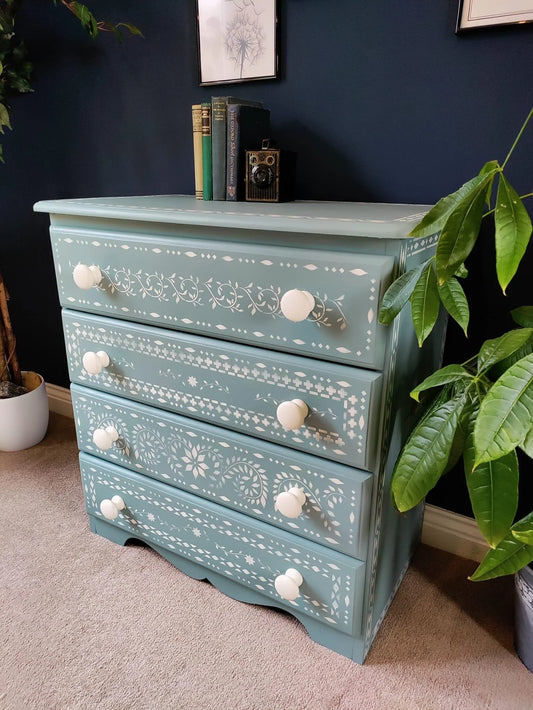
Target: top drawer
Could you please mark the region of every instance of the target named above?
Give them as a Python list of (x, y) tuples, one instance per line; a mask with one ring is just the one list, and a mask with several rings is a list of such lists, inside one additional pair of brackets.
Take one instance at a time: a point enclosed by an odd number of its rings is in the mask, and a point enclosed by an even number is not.
[[(384, 360), (386, 329), (376, 323), (380, 297), (390, 280), (394, 264), (394, 257), (318, 250), (311, 252), (301, 248), (228, 243), (184, 238), (119, 235), (115, 233), (54, 228), (50, 229), (61, 304), (70, 308), (109, 315), (139, 322), (159, 324), (167, 328), (206, 334), (234, 341), (246, 342), (280, 350), (303, 353), (328, 360), (346, 362), (381, 370)], [(294, 290), (310, 292), (315, 302), (310, 313), (303, 321), (292, 322), (282, 313), (281, 302), (286, 291)], [(74, 282), (73, 271), (78, 264), (98, 267), (102, 279), (97, 285), (81, 288)]]

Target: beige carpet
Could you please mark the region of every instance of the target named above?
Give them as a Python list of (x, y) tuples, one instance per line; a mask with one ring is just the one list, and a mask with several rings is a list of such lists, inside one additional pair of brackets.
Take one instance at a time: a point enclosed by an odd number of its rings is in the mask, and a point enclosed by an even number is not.
[(512, 644), (512, 579), (477, 585), (466, 580), (473, 563), (421, 546), (364, 666), (359, 666), (310, 640), (302, 626), (288, 615), (267, 608), (247, 605), (226, 597), (207, 583), (189, 579), (150, 549), (136, 545), (123, 548), (90, 533), (83, 507), (72, 420), (52, 415), (49, 434), (43, 443), (25, 452), (0, 454), (0, 523), (2, 534), (0, 565), (0, 710), (66, 709), (147, 710), (456, 710), (466, 709), (529, 710), (533, 707), (533, 678), (516, 657)]

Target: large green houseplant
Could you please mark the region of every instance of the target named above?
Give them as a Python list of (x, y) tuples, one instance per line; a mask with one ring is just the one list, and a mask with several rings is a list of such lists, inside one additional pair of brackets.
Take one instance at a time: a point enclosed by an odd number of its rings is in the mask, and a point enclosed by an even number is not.
[[(392, 479), (392, 499), (399, 511), (406, 511), (418, 505), (444, 474), (463, 458), (467, 487), (476, 523), (491, 548), (470, 578), (476, 581), (514, 573), (533, 561), (533, 512), (515, 522), (518, 505), (519, 460), (516, 451), (519, 447), (528, 457), (533, 458), (533, 305), (513, 310), (512, 315), (518, 327), (484, 343), (478, 353), (461, 363), (447, 365), (427, 377), (410, 395), (423, 406), (422, 415), (397, 460)], [(389, 324), (404, 307), (409, 306), (420, 347), (432, 331), (441, 308), (445, 309), (466, 333), (469, 319), (469, 303), (460, 282), (468, 273), (465, 263), (476, 242), (484, 219), (494, 219), (496, 273), (503, 293), (516, 273), (530, 240), (532, 230), (531, 219), (522, 201), (533, 193), (519, 195), (503, 172), (533, 114), (532, 109), (503, 163), (493, 160), (485, 164), (479, 174), (453, 193), (441, 199), (411, 232), (411, 236), (421, 238), (439, 233), (436, 254), (422, 265), (400, 276), (385, 293), (379, 316), (381, 324)]]

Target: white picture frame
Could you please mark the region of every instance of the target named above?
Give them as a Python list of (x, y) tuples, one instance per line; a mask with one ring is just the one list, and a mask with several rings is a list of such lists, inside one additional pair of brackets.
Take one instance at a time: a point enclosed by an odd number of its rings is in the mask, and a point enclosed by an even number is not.
[(457, 23), (457, 32), (490, 26), (528, 23), (533, 21), (533, 0), (460, 0)]

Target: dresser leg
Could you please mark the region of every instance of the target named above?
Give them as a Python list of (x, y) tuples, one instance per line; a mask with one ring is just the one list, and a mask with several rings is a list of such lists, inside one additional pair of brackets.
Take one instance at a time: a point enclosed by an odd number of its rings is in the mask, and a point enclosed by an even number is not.
[(133, 538), (138, 539), (129, 532), (121, 529), (111, 524), (92, 515), (89, 515), (90, 524), (90, 528), (92, 532), (108, 539), (111, 541), (123, 546), (126, 544), (127, 540)]

